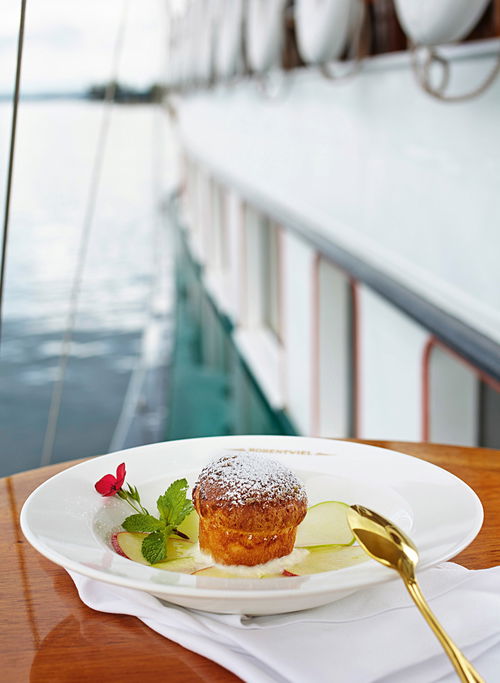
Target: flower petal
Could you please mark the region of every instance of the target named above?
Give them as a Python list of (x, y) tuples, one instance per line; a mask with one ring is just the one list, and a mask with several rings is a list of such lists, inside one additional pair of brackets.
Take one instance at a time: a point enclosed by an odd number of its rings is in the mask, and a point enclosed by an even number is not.
[(117, 468), (116, 473), (116, 486), (117, 490), (121, 489), (125, 480), (126, 474), (126, 470), (125, 463), (121, 463)]
[(103, 477), (95, 484), (95, 488), (97, 492), (104, 496), (109, 496), (114, 495), (117, 491), (116, 485), (117, 483), (116, 477), (110, 474), (108, 474)]

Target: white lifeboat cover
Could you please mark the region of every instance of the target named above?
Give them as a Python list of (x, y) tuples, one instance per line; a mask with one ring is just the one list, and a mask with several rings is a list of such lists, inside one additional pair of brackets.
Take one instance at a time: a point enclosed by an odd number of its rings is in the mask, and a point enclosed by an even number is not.
[(395, 5), (398, 18), (404, 31), (416, 45), (432, 46), (461, 40), (472, 30), (479, 20), (490, 0), (395, 0)]
[(363, 9), (360, 0), (295, 0), (295, 20), (298, 49), (304, 61), (310, 63), (322, 63), (338, 58), (345, 49), (348, 38), (352, 33)]
[(179, 51), (178, 47), (179, 35), (179, 30), (178, 26), (179, 22), (177, 17), (170, 15), (169, 18), (167, 43), (166, 52), (165, 77), (165, 84), (169, 87), (174, 87), (178, 85), (179, 61), (178, 55)]
[(288, 0), (247, 0), (245, 31), (247, 58), (250, 68), (257, 73), (265, 72), (280, 65), (284, 33), (284, 10)]
[(243, 23), (244, 9), (243, 0), (218, 0), (218, 5), (215, 20), (215, 32), (216, 36), (215, 47), (215, 73), (220, 78), (228, 78), (241, 71), (242, 65), (242, 55)]
[(184, 86), (188, 85), (193, 81), (195, 74), (195, 62), (193, 33), (194, 15), (193, 6), (187, 6), (183, 12), (172, 16), (170, 29), (171, 33), (170, 40), (170, 57), (171, 63), (169, 68), (173, 71), (173, 86)]
[(210, 80), (213, 73), (214, 57), (214, 22), (216, 5), (213, 1), (205, 0), (197, 0), (193, 5), (193, 15), (190, 26), (188, 26), (190, 40), (192, 47), (194, 62), (194, 72), (195, 80), (200, 83), (206, 83)]

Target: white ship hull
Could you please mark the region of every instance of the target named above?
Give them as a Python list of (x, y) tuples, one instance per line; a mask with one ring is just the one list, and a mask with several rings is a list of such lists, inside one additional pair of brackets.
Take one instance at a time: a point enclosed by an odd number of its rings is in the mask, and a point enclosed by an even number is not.
[[(370, 59), (361, 74), (346, 83), (332, 84), (310, 67), (282, 75), (271, 98), (253, 79), (184, 94), (173, 98), (184, 164), (181, 220), (192, 255), (203, 266), (203, 282), (217, 308), (232, 320), (234, 342), (273, 409), (285, 411), (300, 434), (325, 436), (437, 441), (470, 445), (492, 445), (499, 432), (490, 425), (499, 406), (500, 354), (500, 138), (499, 131), (500, 79), (480, 98), (453, 106), (434, 100), (416, 86), (407, 53)], [(499, 41), (448, 49), (459, 88), (490, 68)]]

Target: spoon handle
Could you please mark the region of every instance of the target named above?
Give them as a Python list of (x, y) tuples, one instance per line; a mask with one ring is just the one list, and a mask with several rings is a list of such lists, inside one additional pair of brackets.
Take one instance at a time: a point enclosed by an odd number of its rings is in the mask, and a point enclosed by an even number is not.
[(423, 595), (415, 577), (405, 575), (405, 571), (400, 574), (409, 593), (416, 605), (439, 640), (455, 669), (461, 681), (465, 683), (485, 683), (484, 679), (477, 672), (472, 665), (462, 653), (447, 634), (431, 610)]

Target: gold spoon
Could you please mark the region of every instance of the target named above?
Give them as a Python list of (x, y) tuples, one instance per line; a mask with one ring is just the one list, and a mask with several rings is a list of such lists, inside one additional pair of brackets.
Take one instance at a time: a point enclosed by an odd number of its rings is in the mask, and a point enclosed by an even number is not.
[(411, 597), (439, 640), (461, 680), (465, 683), (485, 683), (483, 679), (449, 637), (440, 624), (431, 610), (422, 593), (415, 576), (415, 569), (419, 558), (417, 549), (411, 540), (397, 527), (388, 520), (371, 510), (359, 505), (352, 505), (347, 511), (348, 520), (352, 530), (360, 545), (370, 556), (384, 565), (397, 571), (401, 577)]

